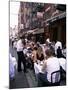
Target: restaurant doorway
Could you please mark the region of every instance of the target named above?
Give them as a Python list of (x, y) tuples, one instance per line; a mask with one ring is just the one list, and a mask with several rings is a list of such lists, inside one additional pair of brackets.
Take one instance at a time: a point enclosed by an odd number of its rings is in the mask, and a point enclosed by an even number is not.
[(58, 34), (58, 29), (59, 28), (55, 27), (53, 29), (53, 41), (55, 41), (56, 42)]
[(50, 29), (50, 37), (51, 41), (55, 41), (56, 42), (58, 35), (58, 27), (56, 26), (51, 26)]

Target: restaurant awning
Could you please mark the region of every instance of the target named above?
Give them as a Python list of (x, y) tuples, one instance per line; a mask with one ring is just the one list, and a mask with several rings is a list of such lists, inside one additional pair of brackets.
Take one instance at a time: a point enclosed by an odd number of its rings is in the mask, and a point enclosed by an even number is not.
[(37, 34), (44, 33), (44, 28), (38, 29), (40, 28), (35, 28), (37, 29), (27, 31), (27, 33)]
[(38, 28), (35, 29), (26, 31), (28, 32), (26, 33), (34, 33), (34, 30), (35, 32)]
[(37, 34), (44, 33), (44, 28), (38, 29), (40, 28), (36, 29), (33, 33), (33, 34)]
[(53, 22), (55, 21), (63, 18), (66, 17), (66, 12), (63, 13), (58, 15), (50, 18), (45, 21), (44, 22), (44, 23), (48, 23)]

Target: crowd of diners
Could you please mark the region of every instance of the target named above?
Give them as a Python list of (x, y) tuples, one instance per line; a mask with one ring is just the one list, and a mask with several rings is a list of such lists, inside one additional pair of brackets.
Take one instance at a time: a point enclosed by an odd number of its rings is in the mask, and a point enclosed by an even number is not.
[[(56, 43), (53, 41), (52, 43), (49, 38), (46, 40), (44, 44), (40, 44), (40, 42), (33, 42), (31, 39), (30, 41), (22, 37), (21, 36), (17, 42), (16, 47), (18, 58), (17, 65), (18, 63), (17, 71), (20, 72), (22, 71), (21, 63), (23, 63), (24, 69), (23, 68), (24, 73), (26, 73), (29, 71), (27, 70), (28, 68), (33, 70), (36, 76), (36, 78), (38, 82), (38, 86), (43, 86), (43, 83), (47, 82), (51, 82), (51, 74), (52, 72), (60, 70), (59, 58), (63, 58), (66, 59), (66, 48), (63, 48), (62, 46), (62, 42), (58, 41)], [(34, 65), (37, 64), (42, 63), (40, 62), (44, 62), (40, 65), (42, 65), (41, 72), (40, 72), (37, 74), (36, 75)]]

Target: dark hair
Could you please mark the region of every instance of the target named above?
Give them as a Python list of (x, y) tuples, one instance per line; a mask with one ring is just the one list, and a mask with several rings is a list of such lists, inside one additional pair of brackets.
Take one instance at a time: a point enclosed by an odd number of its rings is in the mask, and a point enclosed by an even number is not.
[(60, 49), (60, 46), (58, 46), (58, 49)]
[(36, 43), (37, 47), (41, 47), (40, 46), (39, 42)]
[(37, 47), (32, 48), (35, 50), (37, 50)]
[(32, 46), (34, 46), (34, 43), (32, 43)]
[(25, 37), (26, 36), (22, 35), (21, 34), (20, 39), (25, 39)]
[(25, 47), (26, 44), (25, 39), (22, 39), (22, 42)]
[(20, 36), (20, 39), (22, 39), (22, 36)]

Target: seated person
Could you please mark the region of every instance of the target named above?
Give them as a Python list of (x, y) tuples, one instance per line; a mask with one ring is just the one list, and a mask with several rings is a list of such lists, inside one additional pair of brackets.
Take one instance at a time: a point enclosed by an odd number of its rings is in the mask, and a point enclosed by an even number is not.
[(42, 47), (38, 47), (36, 55), (37, 56), (37, 60), (43, 61), (44, 60), (44, 56), (43, 52)]
[(60, 45), (57, 50), (57, 57), (60, 58), (62, 57), (65, 58), (63, 54), (62, 55), (62, 51), (60, 47)]
[[(50, 49), (48, 49), (45, 51), (46, 55), (46, 59), (43, 64), (42, 68), (41, 73), (38, 74), (38, 86), (43, 86), (43, 83), (45, 86), (45, 83), (51, 82), (51, 73), (55, 71), (60, 70), (60, 66), (58, 58), (54, 57), (53, 54), (52, 50)], [(54, 80), (53, 81), (55, 82), (55, 78), (53, 78)]]

